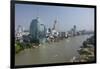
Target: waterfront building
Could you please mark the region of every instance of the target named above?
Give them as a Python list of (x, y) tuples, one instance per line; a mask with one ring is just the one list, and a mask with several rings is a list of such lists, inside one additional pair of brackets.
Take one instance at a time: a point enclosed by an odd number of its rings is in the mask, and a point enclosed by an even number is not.
[(37, 17), (35, 20), (34, 18), (31, 22), (30, 27), (30, 35), (32, 36), (32, 40), (34, 40), (34, 41), (38, 39), (38, 24), (39, 22)]
[(49, 27), (46, 31), (46, 38), (48, 38), (49, 37), (51, 33), (51, 29)]
[(76, 36), (77, 32), (76, 31), (76, 25), (74, 25), (68, 33), (70, 36)]
[(32, 42), (37, 43), (41, 43), (42, 39), (46, 37), (45, 36), (46, 29), (44, 24), (41, 24), (40, 19), (39, 21), (39, 17), (35, 18), (37, 19), (33, 19), (30, 25), (30, 34), (32, 38)]
[(23, 33), (23, 35), (27, 35), (26, 36), (30, 34), (29, 30), (24, 30)]
[(20, 25), (18, 25), (17, 30), (15, 32), (15, 39), (21, 41), (22, 42), (23, 31), (23, 27)]

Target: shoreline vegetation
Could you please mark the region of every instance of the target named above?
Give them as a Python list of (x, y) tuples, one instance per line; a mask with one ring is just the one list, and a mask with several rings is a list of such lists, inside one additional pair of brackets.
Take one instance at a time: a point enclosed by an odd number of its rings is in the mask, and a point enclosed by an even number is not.
[(24, 49), (21, 43), (17, 41), (15, 43), (15, 52), (16, 54), (20, 52), (20, 51)]
[(16, 54), (23, 50), (27, 48), (31, 48), (31, 45), (33, 44), (27, 43), (21, 43), (18, 41), (16, 41), (15, 44), (15, 52)]
[(92, 37), (85, 39), (87, 40), (83, 42), (83, 45), (78, 49), (80, 50), (77, 50), (79, 54), (79, 56), (75, 56), (69, 61), (74, 62), (93, 62), (95, 60), (95, 56), (94, 49), (95, 51), (94, 47), (95, 49), (94, 42), (94, 36), (90, 36)]
[(21, 43), (18, 41), (16, 41), (15, 44), (15, 54), (18, 54), (19, 52), (24, 50), (25, 49), (31, 48), (35, 48), (39, 47), (39, 44), (35, 43), (30, 43), (32, 42), (27, 43), (29, 42)]

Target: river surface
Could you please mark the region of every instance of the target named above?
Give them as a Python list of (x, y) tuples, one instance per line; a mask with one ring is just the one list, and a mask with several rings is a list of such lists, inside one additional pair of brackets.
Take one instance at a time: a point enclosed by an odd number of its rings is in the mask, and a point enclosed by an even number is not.
[(80, 47), (81, 46), (82, 46), (83, 41), (84, 41), (89, 37), (92, 35), (80, 35), (82, 36), (71, 37), (67, 39), (61, 40), (58, 42), (53, 42), (49, 44), (50, 43), (45, 43), (45, 44), (35, 48), (27, 49), (24, 50), (15, 55), (15, 65), (25, 65), (40, 64), (44, 64), (57, 63), (70, 62), (70, 61), (74, 56), (78, 56), (79, 55), (77, 51)]

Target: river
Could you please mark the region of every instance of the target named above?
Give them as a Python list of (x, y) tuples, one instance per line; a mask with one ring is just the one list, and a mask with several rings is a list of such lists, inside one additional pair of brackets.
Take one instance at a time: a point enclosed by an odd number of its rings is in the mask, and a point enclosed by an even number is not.
[(81, 46), (82, 46), (83, 41), (84, 41), (89, 37), (92, 35), (80, 35), (82, 36), (71, 37), (67, 39), (61, 40), (59, 42), (55, 42), (51, 43), (50, 44), (46, 43), (45, 44), (35, 48), (27, 49), (24, 50), (15, 55), (15, 65), (25, 65), (40, 64), (44, 64), (57, 63), (70, 62), (70, 58), (71, 60), (74, 56), (78, 56), (79, 55), (77, 51), (80, 47)]

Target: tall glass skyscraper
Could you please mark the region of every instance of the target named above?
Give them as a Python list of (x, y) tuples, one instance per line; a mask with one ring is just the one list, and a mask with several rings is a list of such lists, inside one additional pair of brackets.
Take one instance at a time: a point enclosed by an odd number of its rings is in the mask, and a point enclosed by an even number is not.
[(32, 42), (39, 43), (41, 42), (44, 37), (45, 39), (45, 30), (46, 32), (45, 25), (44, 24), (40, 24), (40, 21), (38, 16), (36, 19), (33, 19), (30, 25), (30, 34), (32, 38)]

